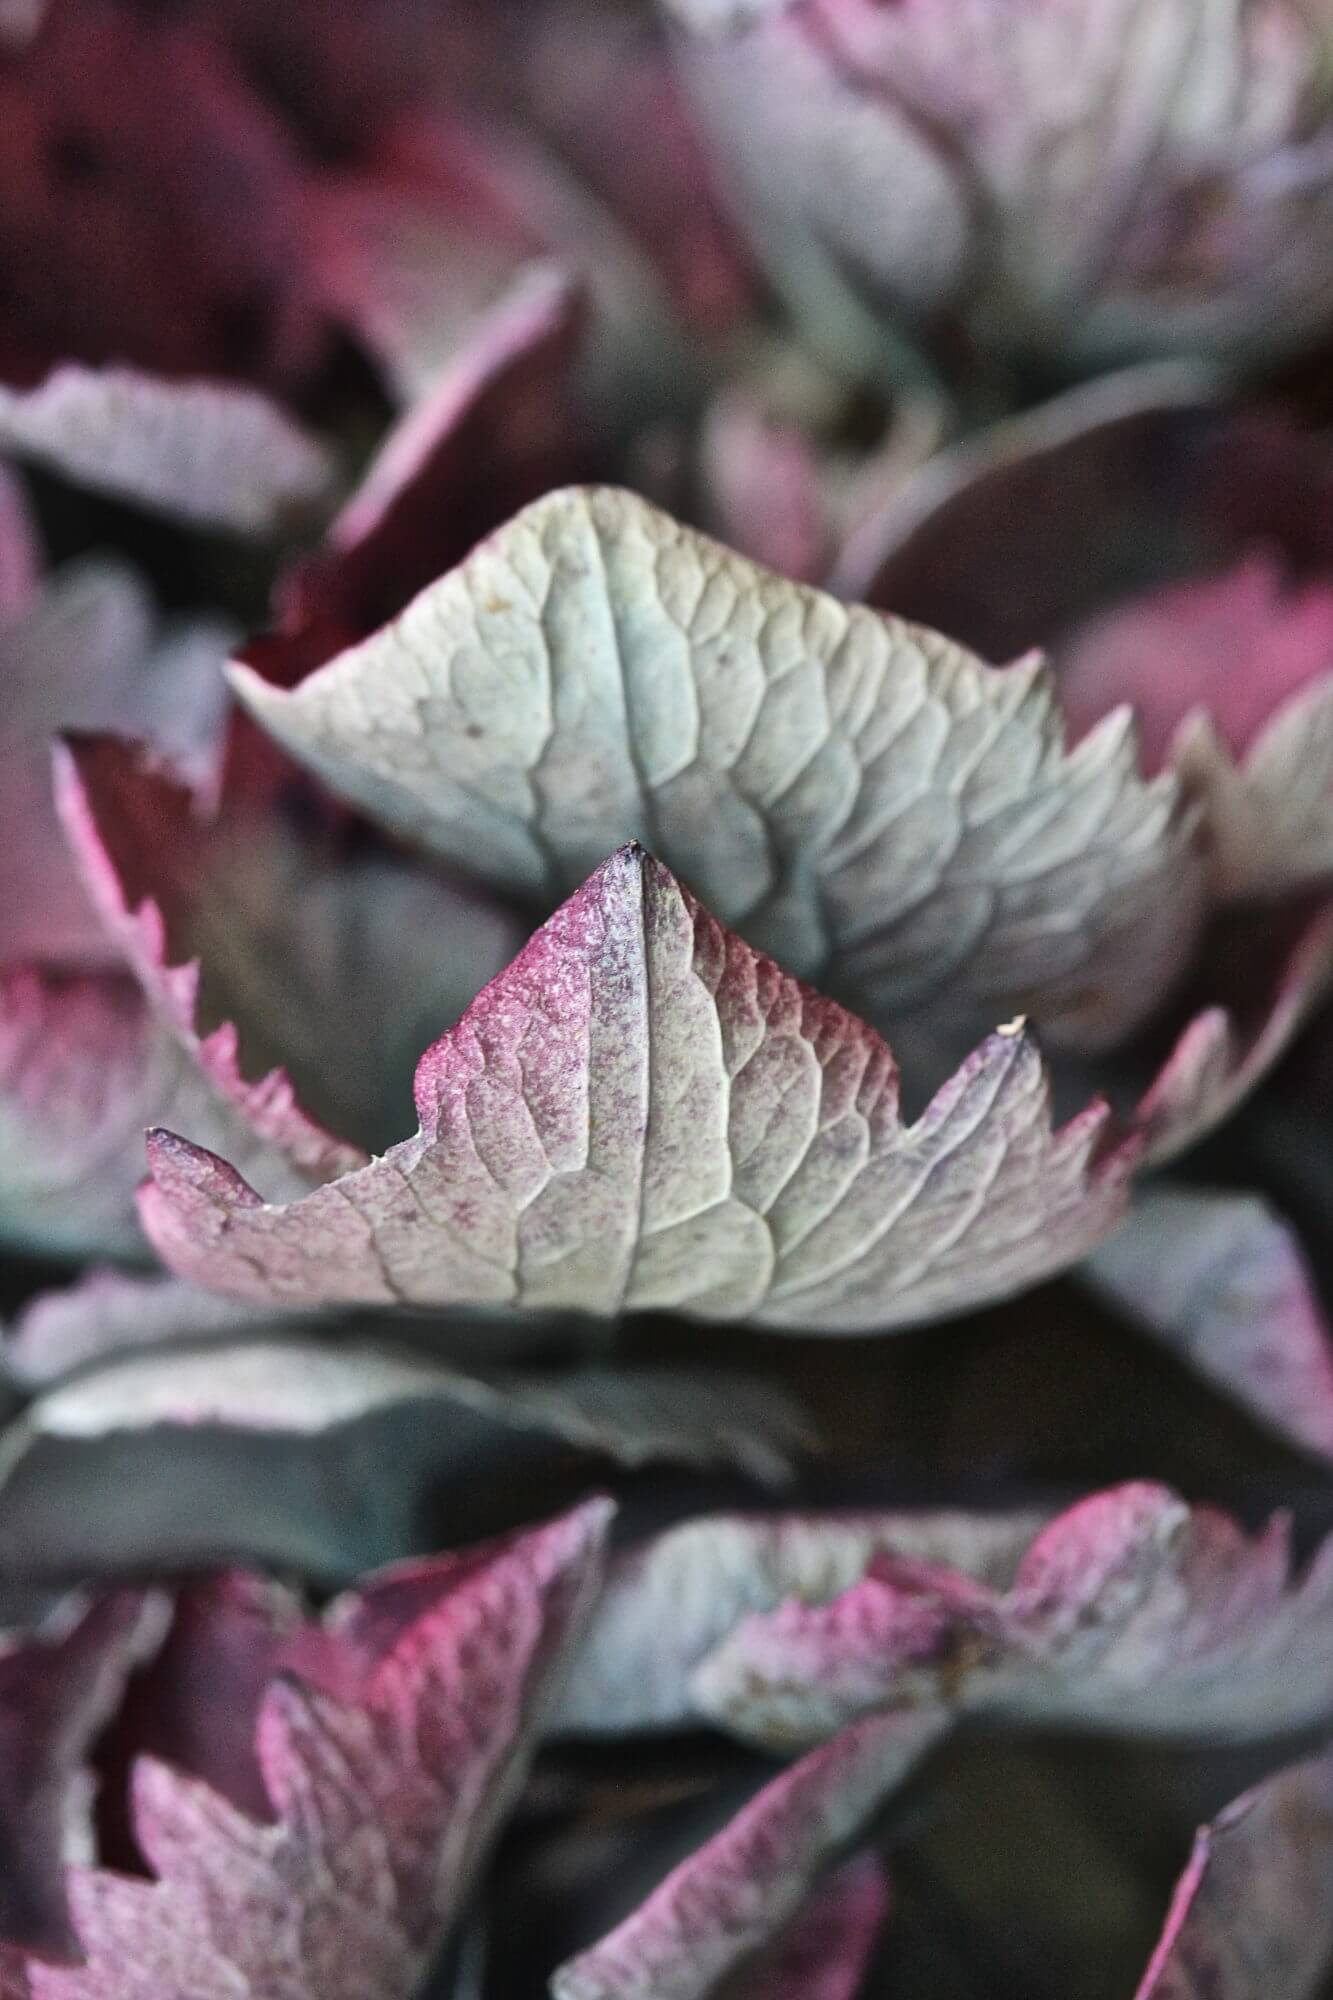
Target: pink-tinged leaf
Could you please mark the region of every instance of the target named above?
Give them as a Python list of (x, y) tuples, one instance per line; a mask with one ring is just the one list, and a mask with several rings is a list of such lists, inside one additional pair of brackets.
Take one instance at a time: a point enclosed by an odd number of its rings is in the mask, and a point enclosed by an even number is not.
[(132, 1669), (160, 1641), (167, 1607), (154, 1598), (128, 1591), (86, 1604), (68, 1602), (38, 1632), (0, 1636), (0, 1927), (7, 1942), (59, 1953), (72, 1948), (63, 1884), (64, 1864), (91, 1856), (93, 1785), (85, 1766), (94, 1742), (113, 1714)]
[(786, 1931), (758, 1962), (740, 1972), (731, 2000), (855, 2000), (890, 1909), (890, 1894), (883, 1865), (876, 1856), (867, 1853), (848, 1862), (815, 1888)]
[[(240, 1027), (228, 1017), (205, 1029), (200, 1002), (201, 962), (186, 943), (172, 950), (163, 903), (178, 918), (174, 928), (188, 936), (196, 898), (215, 931), (223, 918), (222, 899), (231, 892), (235, 855), (217, 854), (207, 821), (188, 787), (136, 759), (131, 747), (113, 740), (58, 747), (55, 756), (55, 796), (60, 817), (93, 904), (139, 982), (155, 1015), (206, 1086), (235, 1111), (259, 1140), (279, 1151), (298, 1173), (312, 1180), (328, 1180), (365, 1162), (364, 1151), (333, 1136), (304, 1112), (289, 1074), (278, 1064), (250, 1082), (240, 1066)], [(250, 960), (262, 964), (268, 941), (261, 936), (249, 939)], [(161, 902), (146, 892), (144, 875), (163, 882)], [(225, 908), (227, 929), (234, 927), (234, 910)], [(301, 1019), (301, 1033), (309, 1037), (309, 1020)]]
[(1136, 709), (1149, 769), (1171, 766), (1201, 801), (1215, 897), (1271, 899), (1329, 872), (1333, 856), (1328, 834), (1330, 677), (1333, 672), (1333, 457), (1324, 438), (1217, 406), (1197, 372), (1149, 367), (1076, 391), (940, 455), (847, 546), (837, 585), (954, 632), (984, 650), (1002, 652), (1039, 642), (1051, 650), (1063, 706), (1076, 733), (1124, 701)]
[(170, 1278), (134, 1276), (109, 1268), (95, 1268), (64, 1290), (42, 1293), (27, 1303), (6, 1331), (3, 1353), (8, 1372), (34, 1392), (89, 1363), (101, 1362), (111, 1355), (184, 1336), (205, 1337), (253, 1329), (256, 1318), (253, 1309)]
[(1166, 586), (1085, 622), (1065, 644), (1061, 667), (1061, 693), (1077, 726), (1089, 727), (1111, 702), (1130, 701), (1138, 712), (1145, 758), (1156, 768), (1168, 759), (1180, 723), (1200, 710), (1209, 715), (1221, 744), (1241, 761), (1282, 707), (1311, 684), (1333, 674), (1333, 587), (1291, 584), (1270, 552), (1252, 554), (1222, 574)]
[(327, 333), (313, 295), (303, 230), (301, 170), (278, 127), (227, 59), (217, 39), (181, 17), (153, 20), (104, 0), (83, 0), (75, 7), (52, 6), (24, 51), (5, 55), (0, 74), (0, 259), (8, 278), (0, 325), (0, 377), (31, 385), (56, 362), (121, 363), (162, 376), (233, 377), (277, 387), (307, 378), (322, 357)]
[(590, 294), (590, 322), (584, 373), (590, 405), (612, 423), (641, 401), (644, 388), (676, 398), (691, 375), (690, 356), (659, 275), (616, 217), (556, 156), (514, 125), (486, 127), (467, 114), (436, 106), (424, 116), (407, 117), (382, 134), (377, 158), (319, 193), (313, 213), (320, 273), (329, 307), (358, 332), (403, 402), (425, 395), (471, 335), (475, 319), (501, 299), (522, 267), (537, 257), (555, 257)]
[(0, 625), (0, 967), (40, 958), (84, 965), (111, 964), (117, 957), (78, 882), (51, 803), (50, 746), (51, 736), (62, 727), (117, 728), (144, 734), (191, 762), (203, 762), (219, 727), (225, 692), (220, 670), (232, 635), (210, 624), (159, 630), (145, 589), (129, 572), (90, 562), (60, 572)]
[(317, 622), (343, 635), (329, 652), (374, 630), (514, 510), (565, 478), (578, 458), (569, 376), (580, 320), (578, 293), (558, 267), (538, 264), (524, 271), (491, 311), (481, 316), (447, 367), (391, 431), (315, 555), (297, 566), (280, 587), (281, 632), (260, 644), (268, 672), (274, 644), (295, 643)]
[(819, 1748), (763, 1788), (725, 1828), (677, 1868), (624, 1923), (596, 1945), (558, 1970), (551, 1984), (555, 2000), (703, 2000), (723, 1978), (764, 1947), (795, 1916), (823, 1870), (847, 1848), (938, 1739), (940, 1724), (928, 1715), (873, 1716)]
[(880, 512), (890, 496), (900, 490), (940, 443), (946, 416), (943, 399), (920, 392), (897, 395), (882, 433), (869, 450), (853, 454), (838, 437), (847, 415), (846, 392), (813, 371), (805, 357), (778, 350), (766, 375), (732, 384), (711, 400), (698, 443), (705, 524), (738, 551), (799, 582), (822, 583), (857, 523)]
[(326, 839), (292, 833), (273, 810), (255, 810), (226, 787), (220, 807), (206, 801), (140, 752), (118, 741), (81, 739), (57, 753), (55, 798), (92, 901), (160, 1018), (211, 1084), (258, 1134), (311, 1179), (327, 1179), (365, 1163), (368, 1148), (389, 1144), (411, 1117), (411, 1073), (423, 1040), (454, 1020), (514, 951), (522, 932), (508, 910), (442, 881), (427, 869), (343, 850), (335, 827)]
[(92, 369), (72, 364), (55, 369), (38, 387), (20, 391), (0, 389), (0, 444), (15, 454), (32, 458), (77, 483), (109, 492), (198, 525), (256, 534), (274, 532), (288, 516), (310, 508), (331, 482), (332, 464), (326, 452), (274, 403), (252, 389), (208, 381), (175, 382), (119, 367)]
[(132, 1850), (133, 1836), (127, 1820), (119, 1825), (116, 1816), (129, 1808), (123, 1785), (136, 1756), (148, 1755), (205, 1782), (252, 1818), (264, 1819), (271, 1811), (256, 1753), (255, 1726), (266, 1688), (281, 1672), (297, 1672), (317, 1685), (321, 1665), (337, 1643), (324, 1623), (309, 1616), (299, 1597), (287, 1586), (245, 1571), (232, 1570), (185, 1582), (174, 1592), (167, 1631), (154, 1657), (130, 1682), (104, 1747), (102, 1763), (108, 1775), (102, 1799), (103, 1851)]
[(366, 1167), (289, 1206), (266, 1206), (229, 1164), (165, 1131), (153, 1134), (141, 1215), (154, 1244), (177, 1273), (236, 1296), (271, 1303), (506, 1304), (601, 1313), (656, 1309), (833, 1332), (889, 1328), (1004, 1295), (1079, 1257), (1120, 1220), (1136, 1142), (1111, 1143), (1106, 1106), (1095, 1104), (1059, 1131), (1052, 1130), (1048, 1082), (1033, 1042), (1021, 1028), (995, 1033), (939, 1091), (914, 1126), (902, 1123), (892, 1055), (870, 1028), (784, 974), (721, 927), (661, 865), (632, 845), (607, 861), (421, 1060), (416, 1080), (420, 1132)]
[(1073, 635), (1062, 651), (1060, 693), (1076, 727), (1085, 727), (1119, 700), (1134, 703), (1148, 760), (1154, 768), (1170, 761), (1206, 800), (1215, 894), (1229, 900), (1279, 896), (1333, 871), (1333, 586), (1286, 587), (1272, 556), (1256, 553), (1221, 577), (1172, 585), (1094, 620)]
[(1236, 1801), (1197, 1834), (1192, 1856), (1176, 1890), (1161, 1938), (1135, 2000), (1254, 2000), (1260, 1995), (1287, 2000), (1314, 2000), (1333, 1957), (1333, 1760), (1325, 1755), (1276, 1774)]
[(518, 42), (525, 111), (559, 155), (623, 226), (664, 282), (674, 310), (696, 340), (738, 332), (757, 303), (754, 273), (735, 229), (721, 211), (710, 168), (660, 36), (651, 19), (592, 0), (566, 0), (525, 23)]
[(1005, 8), (850, 1), (666, 0), (679, 25), (687, 80), (756, 248), (814, 337), (824, 336), (839, 290), (850, 294), (840, 317), (868, 311), (957, 349), (1032, 354), (1088, 369), (1149, 354), (1213, 352), (1251, 365), (1314, 343), (1328, 325), (1330, 126), (1326, 17), (1273, 0), (1200, 17), (1191, 0), (1166, 0), (1145, 13), (1131, 0), (1071, 8), (1043, 0), (1015, 16)]
[(19, 482), (0, 464), (0, 621), (5, 621), (27, 610), (36, 594), (41, 564), (35, 533)]
[(473, 188), (472, 162), (463, 156), (456, 199), (441, 198), (441, 191), (382, 173), (333, 182), (313, 192), (311, 217), (319, 279), (330, 310), (349, 326), (377, 361), (395, 398), (409, 408), (432, 394), (441, 375), (467, 343), (476, 320), (493, 310), (525, 263), (541, 253), (542, 245), (503, 216), (497, 218), (484, 187)]
[(135, 1191), (144, 1176), (144, 1129), (168, 1116), (205, 1141), (234, 1145), (252, 1158), (252, 1169), (272, 1191), (298, 1192), (305, 1185), (230, 1116), (196, 1069), (149, 1015), (135, 983), (119, 974), (71, 975), (21, 968), (0, 977), (0, 1237), (66, 1255), (141, 1255), (145, 1248), (135, 1220)]
[(1324, 1458), (1333, 1458), (1333, 1338), (1294, 1232), (1262, 1201), (1254, 1197), (1213, 1193), (1165, 1184), (1145, 1188), (1128, 1224), (1093, 1255), (1084, 1271), (1095, 1287), (1123, 1309), (1151, 1336), (1219, 1386), (1270, 1428)]
[(1217, 577), (1262, 554), (1279, 557), (1283, 574), (1312, 581), (1333, 564), (1333, 454), (1323, 433), (1302, 431), (1275, 415), (1225, 402), (1217, 376), (1197, 366), (1160, 364), (1126, 371), (1074, 390), (968, 438), (936, 456), (848, 545), (834, 578), (837, 590), (943, 628), (990, 657), (1009, 657), (1036, 643), (1050, 647), (1058, 673), (1064, 647), (1088, 621), (1175, 583)]
[(134, 1832), (155, 1879), (149, 1882), (101, 1871), (73, 1871), (69, 1899), (86, 1966), (30, 1968), (35, 2000), (109, 2000), (157, 1985), (164, 1994), (288, 1994), (378, 2000), (411, 2000), (460, 1910), (525, 1771), (554, 1684), (595, 1592), (609, 1508), (597, 1501), (563, 1519), (479, 1554), (437, 1564), (433, 1592), (393, 1629), (380, 1626), (378, 1656), (347, 1647), (336, 1694), (287, 1675), (270, 1685), (259, 1711), (255, 1741), (272, 1817), (258, 1822), (199, 1780), (145, 1758), (134, 1773)]
[(949, 1717), (980, 1715), (1024, 1724), (1111, 1730), (1199, 1741), (1257, 1739), (1325, 1720), (1333, 1710), (1333, 1544), (1326, 1545), (1302, 1578), (1293, 1577), (1284, 1519), (1251, 1540), (1227, 1515), (1189, 1506), (1162, 1487), (1142, 1483), (1111, 1489), (1073, 1507), (1040, 1532), (1005, 1591), (937, 1565), (879, 1559), (851, 1590), (825, 1604), (790, 1603), (743, 1620), (694, 1673), (697, 1706), (748, 1738), (785, 1747), (822, 1738), (877, 1708)]
[(1145, 1017), (1186, 965), (1201, 915), (1203, 878), (1189, 811), (1173, 778), (1141, 779), (1127, 714), (1112, 715), (1070, 750), (1046, 670), (1033, 658), (999, 671), (933, 633), (843, 603), (764, 571), (625, 492), (593, 488), (556, 492), (526, 509), (379, 633), (285, 691), (236, 666), (236, 691), (275, 738), (373, 816), (465, 867), (524, 894), (566, 894), (601, 856), (630, 835), (647, 841), (750, 941), (864, 1006), (878, 1022), (927, 1005), (976, 1027), (1019, 1010), (1107, 1039)]
[(1225, 1120), (1273, 1068), (1333, 986), (1333, 908), (1326, 904), (1300, 930), (1295, 941), (1277, 961), (1276, 975), (1256, 1006), (1253, 1000), (1243, 1008), (1214, 1004), (1191, 1018), (1137, 1108), (1133, 1120), (1145, 1141), (1145, 1159), (1158, 1166), (1177, 1157)]
[(691, 1684), (694, 1671), (747, 1615), (774, 1610), (787, 1599), (824, 1604), (857, 1583), (876, 1556), (954, 1567), (999, 1589), (1008, 1587), (1043, 1518), (1031, 1513), (989, 1516), (959, 1512), (841, 1513), (719, 1517), (690, 1521), (614, 1563), (558, 1712), (558, 1726), (571, 1733), (603, 1734), (688, 1727), (698, 1713)]

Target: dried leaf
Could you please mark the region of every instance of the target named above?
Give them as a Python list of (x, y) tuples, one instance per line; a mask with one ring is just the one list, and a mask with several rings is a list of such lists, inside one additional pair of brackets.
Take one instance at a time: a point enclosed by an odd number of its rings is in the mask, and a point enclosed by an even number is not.
[(562, 1731), (596, 1734), (688, 1727), (697, 1714), (692, 1673), (747, 1615), (775, 1610), (785, 1600), (824, 1603), (857, 1583), (877, 1553), (956, 1567), (1001, 1589), (1011, 1584), (1019, 1559), (1041, 1526), (1041, 1515), (903, 1512), (713, 1516), (685, 1523), (617, 1560), (597, 1607), (557, 1716)]

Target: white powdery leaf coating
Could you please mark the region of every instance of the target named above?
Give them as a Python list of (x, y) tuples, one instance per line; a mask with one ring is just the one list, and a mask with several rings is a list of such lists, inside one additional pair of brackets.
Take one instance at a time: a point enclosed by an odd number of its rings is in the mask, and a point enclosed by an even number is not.
[(1273, 900), (1333, 873), (1333, 677), (1332, 673), (1289, 698), (1275, 713), (1239, 761), (1203, 712), (1186, 719), (1172, 745), (1171, 763), (1180, 776), (1204, 800), (1216, 894), (1231, 901)]
[(285, 514), (313, 504), (330, 484), (333, 469), (326, 451), (258, 391), (209, 381), (174, 382), (123, 368), (93, 368), (68, 363), (56, 369), (36, 388), (24, 391), (0, 388), (0, 444), (39, 461), (74, 481), (107, 491), (198, 525), (250, 533), (266, 533), (279, 526)]
[(442, 1569), (439, 1597), (335, 1698), (289, 1678), (273, 1682), (261, 1706), (255, 1743), (276, 1819), (259, 1824), (207, 1786), (147, 1759), (136, 1768), (134, 1830), (156, 1880), (143, 1882), (107, 1872), (75, 1871), (70, 1878), (71, 1904), (85, 1966), (29, 1966), (35, 2000), (129, 2000), (150, 1993), (169, 1999), (410, 2000), (465, 1898), (526, 1768), (552, 1684), (596, 1588), (609, 1507), (596, 1501), (562, 1520)]
[(967, 0), (882, 6), (874, 0), (821, 0), (728, 8), (722, 0), (663, 0), (685, 31), (682, 50), (696, 105), (732, 183), (735, 203), (772, 275), (817, 337), (836, 321), (828, 294), (847, 291), (848, 304), (924, 330), (959, 323), (981, 348), (1064, 354), (1087, 366), (1155, 354), (1216, 352), (1252, 361), (1299, 348), (1329, 323), (1326, 275), (1333, 225), (1327, 14), (1287, 0), (1202, 5), (1199, 0), (1046, 0), (1014, 7)]
[(367, 1166), (285, 1207), (266, 1206), (229, 1165), (163, 1131), (149, 1136), (153, 1182), (140, 1208), (151, 1239), (177, 1274), (264, 1303), (506, 1304), (604, 1314), (654, 1309), (838, 1332), (888, 1328), (1005, 1295), (1083, 1254), (1120, 1220), (1138, 1141), (1107, 1150), (1108, 1109), (1096, 1103), (1057, 1133), (1051, 1126), (1048, 1081), (1034, 1044), (1021, 1028), (995, 1033), (939, 1091), (915, 1126), (902, 1124), (892, 1055), (870, 1028), (788, 976), (723, 929), (661, 865), (633, 846), (609, 859), (422, 1059), (415, 1084), (421, 1131)]
[(868, 1711), (883, 1709), (956, 1718), (967, 1713), (1057, 1727), (1109, 1729), (1203, 1741), (1255, 1739), (1308, 1725), (1333, 1713), (1333, 1541), (1325, 1546), (1303, 1578), (1293, 1579), (1285, 1519), (1252, 1540), (1227, 1515), (1187, 1505), (1166, 1489), (1141, 1482), (1110, 1490), (1074, 1507), (1041, 1531), (1005, 1592), (944, 1566), (881, 1560), (841, 1598), (817, 1607), (793, 1603), (743, 1621), (695, 1672), (693, 1690), (698, 1708), (748, 1738), (784, 1747), (822, 1739)]
[(823, 1869), (847, 1847), (937, 1740), (942, 1727), (930, 1716), (900, 1714), (870, 1718), (821, 1746), (769, 1784), (721, 1831), (674, 1870), (629, 1918), (593, 1948), (561, 1967), (552, 1980), (554, 2000), (702, 2000), (730, 1972), (767, 1944), (796, 1913)]
[(1006, 1588), (1043, 1518), (1033, 1513), (987, 1516), (959, 1511), (719, 1516), (688, 1522), (623, 1557), (613, 1566), (557, 1711), (556, 1726), (564, 1732), (598, 1734), (690, 1727), (698, 1717), (691, 1679), (695, 1669), (746, 1615), (773, 1610), (786, 1599), (825, 1604), (856, 1584), (874, 1556), (884, 1554), (953, 1566)]
[(1089, 1281), (1176, 1355), (1223, 1388), (1265, 1424), (1325, 1458), (1333, 1460), (1333, 1340), (1296, 1236), (1260, 1198), (1152, 1183), (1139, 1194), (1129, 1223), (1083, 1267)]
[(1312, 2000), (1333, 1957), (1333, 1759), (1326, 1755), (1286, 1769), (1235, 1801), (1197, 1835), (1191, 1859), (1178, 1884), (1162, 1936), (1135, 2000), (1253, 2000), (1260, 1994), (1285, 2000)]
[(382, 630), (285, 692), (240, 665), (231, 670), (237, 693), (278, 741), (375, 816), (471, 870), (530, 895), (568, 893), (608, 851), (633, 835), (686, 877), (721, 918), (805, 977), (825, 977), (882, 1021), (886, 1013), (931, 1001), (971, 1020), (1024, 1010), (1112, 1036), (1147, 1014), (1186, 963), (1202, 912), (1203, 877), (1189, 808), (1174, 777), (1141, 778), (1128, 711), (1115, 712), (1069, 750), (1048, 671), (1034, 658), (997, 670), (937, 635), (779, 578), (618, 489), (567, 489), (531, 504)]

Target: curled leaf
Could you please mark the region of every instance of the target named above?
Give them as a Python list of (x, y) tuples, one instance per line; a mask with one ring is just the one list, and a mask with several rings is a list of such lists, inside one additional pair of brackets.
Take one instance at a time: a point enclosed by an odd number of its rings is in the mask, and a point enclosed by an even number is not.
[(147, 1758), (136, 1766), (133, 1790), (134, 1831), (153, 1880), (82, 1868), (70, 1876), (70, 1904), (85, 1965), (29, 1967), (35, 2000), (108, 2000), (155, 1977), (171, 1992), (183, 1976), (196, 1992), (354, 1993), (372, 2000), (410, 2000), (466, 1898), (524, 1774), (553, 1684), (595, 1589), (608, 1508), (595, 1502), (568, 1517), (470, 1557), (439, 1562), (402, 1603), (359, 1632), (351, 1606), (315, 1686), (291, 1674), (271, 1683), (259, 1709), (254, 1740), (271, 1812), (257, 1821), (201, 1781)]
[(1042, 1529), (1005, 1591), (952, 1568), (886, 1557), (873, 1560), (859, 1584), (823, 1605), (792, 1602), (742, 1621), (694, 1673), (694, 1694), (702, 1709), (750, 1738), (782, 1745), (819, 1740), (869, 1710), (881, 1708), (942, 1715), (982, 1714), (1030, 1723), (1168, 1735), (1200, 1741), (1265, 1737), (1325, 1719), (1333, 1708), (1328, 1652), (1333, 1609), (1333, 1562), (1327, 1545), (1300, 1579), (1293, 1579), (1285, 1519), (1277, 1518), (1254, 1540), (1221, 1512), (1189, 1507), (1166, 1489), (1143, 1483), (1111, 1489), (1076, 1506)]
[(697, 1713), (692, 1684), (694, 1671), (747, 1615), (774, 1610), (786, 1600), (822, 1603), (855, 1585), (878, 1553), (955, 1567), (1005, 1588), (1042, 1521), (1038, 1514), (971, 1514), (960, 1511), (859, 1513), (849, 1512), (709, 1517), (684, 1523), (618, 1560), (613, 1566), (558, 1712), (560, 1729), (585, 1734), (686, 1727)]
[(63, 1866), (91, 1853), (93, 1786), (86, 1764), (94, 1742), (118, 1704), (130, 1672), (160, 1642), (166, 1605), (143, 1593), (123, 1591), (89, 1603), (69, 1599), (35, 1632), (0, 1637), (0, 1925), (5, 1942), (57, 1953), (72, 1948), (63, 1885)]
[(76, 877), (51, 803), (50, 738), (62, 728), (116, 729), (143, 734), (194, 769), (204, 764), (215, 742), (225, 693), (220, 671), (230, 635), (216, 624), (161, 629), (144, 585), (126, 569), (98, 561), (69, 566), (29, 591), (0, 625), (0, 967), (41, 959), (79, 966), (107, 965), (115, 955)]
[(1326, 16), (1279, 0), (1202, 12), (1189, 0), (1169, 0), (1145, 13), (1131, 0), (1072, 8), (1044, 0), (1013, 10), (849, 0), (665, 0), (681, 29), (686, 76), (757, 250), (813, 337), (831, 341), (858, 312), (938, 338), (942, 349), (1034, 355), (1087, 369), (1144, 354), (1214, 352), (1251, 365), (1314, 343), (1328, 325), (1330, 91)]
[(1198, 1833), (1190, 1862), (1177, 1887), (1163, 1933), (1135, 2000), (1250, 2000), (1259, 1993), (1281, 1994), (1284, 2000), (1313, 2000), (1333, 1955), (1333, 1761), (1325, 1755), (1279, 1773), (1238, 1799)]
[(135, 1191), (143, 1177), (145, 1128), (165, 1115), (205, 1140), (236, 1147), (269, 1189), (296, 1192), (305, 1184), (228, 1113), (192, 1063), (150, 1017), (135, 984), (120, 974), (59, 974), (30, 967), (0, 974), (0, 1236), (11, 1242), (44, 1247), (59, 1254), (141, 1256), (144, 1244), (136, 1222)]

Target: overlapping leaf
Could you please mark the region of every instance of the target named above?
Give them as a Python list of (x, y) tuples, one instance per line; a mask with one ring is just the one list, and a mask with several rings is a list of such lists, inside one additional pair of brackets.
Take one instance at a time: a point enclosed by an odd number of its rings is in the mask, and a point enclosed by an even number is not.
[(161, 1639), (166, 1606), (147, 1593), (124, 1591), (90, 1603), (68, 1599), (33, 1632), (0, 1638), (0, 1928), (1, 1950), (17, 1945), (58, 1952), (72, 1945), (62, 1882), (64, 1864), (89, 1858), (92, 1844), (93, 1785), (86, 1766), (94, 1741), (116, 1708), (131, 1670)]
[(1333, 1710), (1328, 1633), (1333, 1614), (1333, 1560), (1327, 1545), (1299, 1580), (1292, 1575), (1287, 1522), (1279, 1516), (1254, 1540), (1224, 1513), (1190, 1507), (1162, 1487), (1133, 1483), (1091, 1498), (1054, 1520), (1032, 1543), (1007, 1590), (997, 1590), (960, 1570), (882, 1556), (850, 1591), (819, 1606), (794, 1602), (744, 1620), (696, 1670), (693, 1693), (704, 1709), (750, 1737), (779, 1744), (815, 1740), (876, 1707), (990, 1716), (1208, 1740), (1274, 1734), (1325, 1719)]
[(144, 1758), (134, 1778), (134, 1833), (155, 1877), (150, 1882), (102, 1870), (75, 1870), (68, 1885), (74, 1924), (87, 1963), (69, 1967), (33, 1962), (28, 1971), (35, 2000), (110, 2000), (155, 1982), (165, 1994), (356, 1994), (359, 2000), (410, 2000), (459, 1911), (524, 1772), (550, 1691), (595, 1589), (607, 1508), (597, 1503), (493, 1549), (431, 1566), (395, 1597), (345, 1605), (318, 1662), (315, 1683), (288, 1675), (271, 1683), (258, 1712), (255, 1743), (271, 1816), (255, 1820), (201, 1780)]
[(1211, 351), (1252, 362), (1314, 343), (1329, 321), (1324, 282), (1330, 251), (1326, 17), (1279, 1), (1209, 10), (1181, 0), (1143, 10), (1132, 1), (1071, 7), (1038, 0), (1017, 11), (957, 4), (884, 8), (868, 0), (665, 0), (684, 31), (689, 81), (753, 239), (813, 338), (848, 346), (868, 310), (936, 337), (950, 359), (949, 327), (980, 349), (1036, 353), (1086, 367), (1151, 353)]
[(867, 1719), (815, 1750), (761, 1790), (731, 1823), (678, 1867), (618, 1929), (557, 1971), (551, 1985), (555, 2000), (701, 2000), (724, 1977), (765, 1946), (798, 1911), (820, 1874), (863, 1830), (881, 1802), (897, 1788), (940, 1735), (936, 1717), (898, 1714)]
[(152, 1135), (142, 1218), (157, 1248), (178, 1273), (240, 1297), (275, 1303), (515, 1304), (608, 1313), (652, 1307), (831, 1331), (884, 1328), (1002, 1295), (1085, 1252), (1120, 1219), (1135, 1142), (1110, 1149), (1104, 1105), (1052, 1131), (1047, 1080), (1032, 1042), (1020, 1027), (994, 1034), (940, 1090), (914, 1126), (902, 1123), (893, 1057), (869, 1027), (799, 984), (723, 929), (661, 865), (631, 846), (603, 865), (421, 1061), (415, 1086), (421, 1131), (369, 1165), (286, 1207), (266, 1205), (229, 1164), (165, 1131)]
[[(493, 880), (536, 897), (568, 892), (619, 841), (640, 837), (750, 939), (804, 976), (826, 978), (881, 1019), (919, 1003), (973, 1020), (1023, 1006), (1044, 1020), (1070, 1015), (1104, 1038), (1145, 1015), (1186, 963), (1200, 911), (1201, 872), (1176, 784), (1139, 778), (1127, 716), (1118, 713), (1069, 750), (1047, 676), (1033, 660), (999, 672), (935, 635), (846, 605), (763, 571), (624, 492), (594, 489), (555, 493), (526, 510), (378, 634), (286, 692), (237, 667), (236, 690), (271, 734), (373, 815)], [(1123, 977), (1131, 938), (1136, 976)]]
[(256, 1135), (310, 1179), (323, 1179), (365, 1162), (364, 1146), (387, 1142), (409, 1115), (411, 1066), (423, 1038), (456, 1016), (512, 950), (518, 932), (508, 914), (421, 871), (289, 831), (269, 799), (212, 809), (187, 785), (116, 741), (80, 741), (58, 755), (56, 789), (59, 808), (89, 893), (159, 1018), (211, 1087)]

